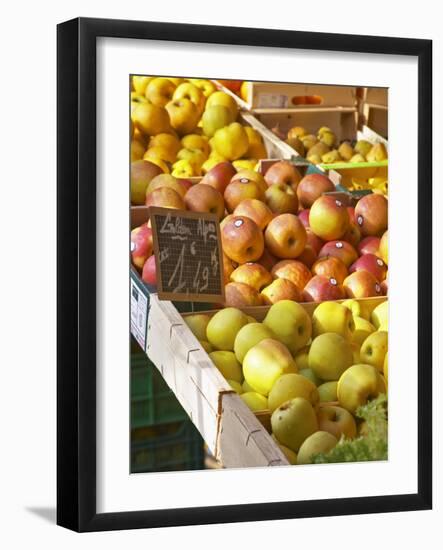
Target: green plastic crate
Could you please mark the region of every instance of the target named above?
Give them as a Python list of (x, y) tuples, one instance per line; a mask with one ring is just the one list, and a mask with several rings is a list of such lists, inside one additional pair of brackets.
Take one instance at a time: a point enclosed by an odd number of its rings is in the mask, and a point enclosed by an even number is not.
[[(204, 469), (204, 443), (199, 433), (190, 420), (179, 423), (162, 427), (157, 430), (163, 433), (155, 434), (140, 440), (131, 439), (131, 473), (197, 470)], [(164, 433), (170, 432), (172, 427), (173, 433)]]
[(131, 354), (131, 429), (142, 427), (147, 427), (186, 420), (188, 417), (173, 393), (169, 388), (158, 370), (145, 354)]

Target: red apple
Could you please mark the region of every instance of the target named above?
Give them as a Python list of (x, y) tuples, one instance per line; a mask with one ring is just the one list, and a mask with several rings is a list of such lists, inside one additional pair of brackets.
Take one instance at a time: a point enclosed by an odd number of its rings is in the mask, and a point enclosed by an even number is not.
[(152, 285), (157, 285), (156, 269), (155, 256), (151, 255), (146, 261), (143, 266), (142, 275), (142, 280), (146, 283)]
[(341, 201), (329, 195), (322, 195), (314, 202), (310, 210), (309, 221), (311, 230), (318, 236), (325, 240), (333, 240), (342, 238), (348, 229), (350, 224), (349, 215), (345, 206)]
[(257, 184), (262, 191), (265, 192), (267, 188), (266, 182), (262, 174), (253, 170), (247, 169), (242, 169), (237, 172), (232, 178), (230, 183), (242, 180), (248, 180), (253, 182)]
[(292, 300), (298, 302), (304, 302), (303, 291), (301, 290), (288, 279), (280, 278), (274, 280), (271, 284), (264, 288), (261, 292), (262, 299), (265, 304), (274, 304), (282, 300)]
[(259, 263), (266, 269), (270, 272), (275, 264), (278, 262), (278, 259), (270, 253), (268, 249), (265, 246), (262, 256), (256, 261)]
[(351, 244), (346, 241), (340, 240), (335, 240), (326, 243), (321, 249), (318, 255), (319, 258), (333, 256), (331, 257), (336, 257), (342, 261), (348, 269), (351, 264), (357, 260), (358, 256), (357, 252)]
[(146, 195), (157, 189), (164, 187), (168, 187), (172, 189), (178, 193), (183, 199), (185, 197), (186, 191), (183, 185), (181, 185), (177, 179), (173, 176), (169, 174), (160, 174), (152, 179), (148, 186), (146, 191)]
[(162, 173), (162, 170), (156, 165), (148, 161), (142, 160), (138, 160), (131, 163), (130, 178), (131, 199), (131, 203), (135, 205), (143, 205), (145, 202), (146, 194), (146, 190), (149, 184), (154, 177)]
[(356, 223), (355, 214), (355, 208), (351, 206), (348, 206), (347, 209), (349, 216), (351, 224), (352, 222)]
[(281, 278), (289, 280), (299, 288), (299, 290), (303, 290), (307, 283), (312, 278), (312, 274), (306, 265), (300, 261), (296, 260), (282, 260), (276, 264), (275, 264), (271, 272), (274, 278)]
[(225, 190), (227, 186), (230, 182), (232, 178), (236, 173), (234, 166), (229, 162), (223, 162), (219, 163), (209, 170), (200, 182), (202, 184), (206, 184), (216, 189), (223, 195)]
[(184, 187), (185, 191), (185, 193), (194, 185), (193, 182), (187, 179), (179, 178), (177, 178), (177, 181)]
[(266, 270), (260, 263), (248, 262), (239, 266), (231, 273), (230, 278), (231, 282), (245, 283), (259, 292), (266, 286), (272, 282), (272, 277), (268, 270)]
[(298, 185), (302, 178), (302, 176), (296, 167), (288, 160), (280, 160), (272, 165), (266, 172), (265, 176), (265, 180), (268, 186), (275, 184), (285, 184), (291, 186), (295, 193)]
[(372, 236), (368, 236), (361, 240), (358, 246), (358, 251), (360, 255), (369, 254), (373, 254), (377, 255), (379, 249), (380, 241), (379, 237)]
[(381, 282), (381, 287), (383, 295), (388, 295), (388, 290), (389, 286), (388, 282), (388, 278), (386, 276), (386, 279)]
[(276, 214), (290, 213), (297, 214), (298, 210), (298, 198), (292, 187), (289, 186), (284, 183), (270, 185), (267, 189), (265, 195), (267, 204), (272, 212)]
[(369, 253), (359, 257), (349, 268), (349, 273), (353, 273), (357, 271), (366, 270), (374, 275), (378, 282), (382, 282), (386, 277), (387, 271), (387, 267), (383, 260), (374, 254), (369, 254)]
[(246, 199), (257, 199), (261, 201), (265, 201), (265, 196), (264, 192), (257, 183), (247, 177), (230, 182), (227, 186), (224, 193), (224, 200), (226, 205), (226, 209), (230, 212), (233, 212), (240, 203)]
[(298, 216), (300, 220), (306, 229), (309, 228), (309, 214), (310, 210), (308, 209), (303, 209), (305, 210), (301, 210), (298, 214)]
[(132, 261), (135, 267), (142, 269), (144, 264), (149, 256), (152, 254), (153, 246), (152, 229), (145, 224), (135, 228), (131, 232), (131, 253)]
[(262, 305), (262, 299), (260, 294), (253, 288), (246, 284), (237, 282), (230, 282), (225, 287), (225, 303), (226, 307), (234, 307), (239, 308)]
[(335, 191), (335, 186), (331, 180), (325, 175), (315, 173), (313, 174), (308, 174), (301, 180), (297, 189), (297, 194), (301, 205), (305, 208), (310, 208), (315, 201), (317, 199), (326, 192), (331, 192)]
[(273, 213), (267, 205), (263, 202), (257, 199), (245, 199), (236, 207), (234, 211), (234, 215), (243, 215), (248, 217), (254, 221), (259, 226), (261, 230), (264, 230), (265, 228), (274, 216)]
[(316, 235), (308, 228), (306, 229), (307, 237), (307, 244), (311, 246), (314, 250), (317, 256), (325, 243), (321, 238)]
[(262, 256), (264, 249), (264, 240), (262, 232), (255, 222), (245, 216), (234, 216), (222, 227), (221, 232), (222, 247), (225, 254), (232, 260), (240, 264), (257, 260)]
[(188, 210), (196, 212), (203, 212), (216, 214), (219, 220), (221, 220), (224, 214), (224, 203), (222, 195), (214, 188), (208, 185), (198, 184), (190, 188), (185, 195), (185, 204)]
[(348, 242), (355, 248), (357, 247), (359, 243), (361, 238), (361, 234), (358, 226), (355, 222), (351, 221), (348, 229), (342, 238), (343, 240)]
[(358, 225), (363, 236), (368, 236), (368, 235), (381, 237), (386, 230), (388, 225), (388, 201), (384, 195), (372, 193), (361, 198), (358, 202), (355, 208), (355, 217)]
[(232, 273), (236, 268), (238, 265), (237, 263), (232, 261), (224, 252), (222, 252), (223, 258), (223, 267), (224, 281), (225, 285), (230, 282), (230, 277)]
[(363, 298), (377, 296), (382, 296), (383, 292), (380, 284), (372, 273), (363, 269), (362, 271), (356, 271), (348, 276), (343, 283), (346, 293), (349, 298)]
[(305, 300), (308, 301), (320, 302), (332, 300), (337, 300), (344, 299), (346, 295), (344, 287), (338, 283), (337, 279), (315, 275), (307, 284), (304, 290)]
[(312, 267), (311, 270), (314, 275), (319, 275), (325, 277), (329, 279), (333, 278), (341, 285), (349, 273), (348, 272), (346, 265), (339, 259), (335, 257), (323, 257), (318, 259)]
[(298, 258), (297, 259), (304, 264), (310, 269), (317, 259), (317, 254), (313, 247), (311, 245), (307, 244), (305, 248)]
[(307, 240), (306, 231), (302, 224), (296, 215), (288, 213), (284, 213), (274, 218), (268, 225), (265, 231), (265, 239), (266, 245), (270, 252), (279, 258), (286, 259), (296, 258), (303, 252)]

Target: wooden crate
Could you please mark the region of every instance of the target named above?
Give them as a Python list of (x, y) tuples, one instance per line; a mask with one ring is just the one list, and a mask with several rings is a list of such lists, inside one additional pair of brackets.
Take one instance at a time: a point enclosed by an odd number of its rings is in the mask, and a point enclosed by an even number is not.
[(317, 107), (335, 107), (339, 106), (352, 107), (356, 107), (357, 97), (356, 87), (346, 86), (335, 86), (314, 84), (292, 83), (252, 82), (248, 82), (246, 86), (247, 92), (247, 97), (246, 101), (241, 99), (243, 108), (259, 113), (274, 109), (296, 109), (302, 106), (309, 109), (313, 109)]
[(366, 125), (385, 138), (388, 138), (388, 88), (368, 88), (362, 88), (359, 97), (360, 126)]
[[(258, 321), (263, 321), (271, 306), (256, 306), (254, 307), (250, 307), (242, 308), (242, 311), (248, 315), (255, 318)], [(269, 433), (271, 432), (271, 410), (256, 411), (254, 415), (266, 431)], [(381, 297), (377, 297), (360, 299), (359, 302), (364, 302), (369, 312), (371, 311), (381, 303), (387, 300), (386, 296)], [(311, 317), (316, 307), (320, 304), (312, 302), (300, 304), (307, 312)], [(213, 317), (217, 310), (207, 310), (209, 311), (201, 312)], [(323, 403), (322, 406), (330, 405), (332, 404), (336, 405), (339, 403), (333, 402)], [(183, 318), (192, 314), (187, 313), (182, 315)], [(343, 299), (336, 302), (342, 303)], [(228, 440), (225, 441), (228, 445)], [(222, 424), (223, 422), (223, 416), (222, 418)]]

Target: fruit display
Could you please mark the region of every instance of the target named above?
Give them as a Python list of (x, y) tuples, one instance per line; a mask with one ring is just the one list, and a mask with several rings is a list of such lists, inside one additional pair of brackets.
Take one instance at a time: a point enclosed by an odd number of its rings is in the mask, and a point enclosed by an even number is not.
[[(388, 343), (387, 320), (387, 301), (382, 299), (369, 301), (350, 299), (341, 302), (327, 301), (312, 307), (306, 307), (292, 300), (283, 300), (270, 306), (257, 320), (236, 307), (226, 307), (214, 313), (185, 314), (184, 320), (197, 339), (212, 349), (209, 356), (213, 363), (252, 412), (269, 415), (271, 435), (292, 464), (307, 464), (317, 461), (328, 461), (328, 456), (339, 447), (352, 443), (357, 449), (371, 447), (374, 434), (362, 428), (361, 411), (379, 396), (387, 394), (387, 361)], [(369, 452), (366, 461), (373, 456)]]
[(232, 162), (236, 169), (253, 169), (260, 158), (266, 158), (267, 154), (262, 137), (255, 129), (242, 123), (236, 101), (226, 92), (218, 90), (212, 81), (201, 79), (182, 79), (159, 77), (144, 77), (134, 76), (132, 80), (131, 103), (131, 163), (138, 162), (131, 172), (131, 201), (133, 205), (144, 205), (146, 189), (152, 178), (159, 173), (170, 174), (176, 178), (183, 179), (203, 176), (214, 166), (224, 161)]
[[(388, 201), (385, 196), (373, 193), (362, 197), (354, 207), (347, 207), (333, 195), (327, 194), (334, 186), (327, 176), (319, 174), (309, 174), (303, 177), (290, 161), (283, 160), (275, 162), (265, 174), (249, 170), (236, 171), (232, 163), (224, 161), (211, 168), (198, 184), (166, 174), (147, 171), (149, 182), (146, 187), (145, 204), (215, 214), (220, 222), (226, 300), (224, 305), (242, 307), (273, 304), (281, 300), (290, 299), (298, 302), (334, 300), (380, 296), (387, 294), (388, 260), (387, 245)], [(142, 226), (133, 229), (131, 236), (131, 253), (133, 266), (142, 273), (142, 279), (149, 284), (154, 284), (152, 249), (152, 236), (148, 222)], [(138, 165), (147, 161), (134, 161), (133, 166), (137, 178), (145, 177)]]

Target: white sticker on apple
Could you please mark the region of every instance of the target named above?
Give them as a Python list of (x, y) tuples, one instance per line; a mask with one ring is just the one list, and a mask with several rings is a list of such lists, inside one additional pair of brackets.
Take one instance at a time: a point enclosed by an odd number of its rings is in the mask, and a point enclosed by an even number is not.
[(235, 227), (239, 227), (244, 224), (243, 220), (239, 219), (234, 222)]
[(241, 178), (240, 181), (242, 183), (249, 183), (249, 179), (247, 178)]
[(363, 217), (364, 216), (360, 215), (357, 217), (357, 221), (358, 225), (362, 226), (363, 224)]
[(377, 293), (380, 293), (381, 292), (381, 288), (379, 284), (377, 283), (376, 282), (375, 289)]
[(134, 242), (131, 242), (131, 246), (130, 249), (131, 247), (131, 252), (134, 252), (136, 248), (136, 246)]
[(343, 243), (339, 241), (340, 242), (338, 242), (335, 244), (336, 248), (340, 249), (343, 248)]
[(340, 200), (336, 200), (335, 202), (338, 207), (341, 207), (342, 206), (342, 202)]
[(376, 261), (379, 266), (382, 267), (384, 266), (384, 262), (380, 259), (377, 259)]
[(337, 281), (336, 279), (331, 277), (330, 279), (330, 283), (333, 285), (337, 285)]

